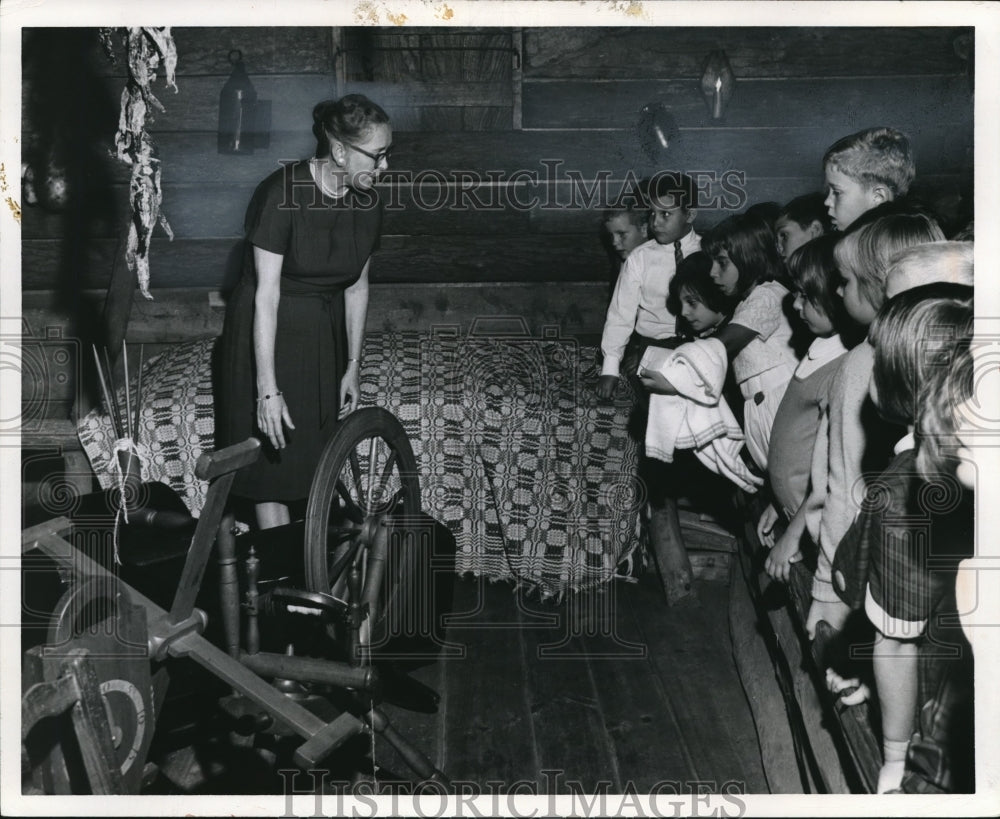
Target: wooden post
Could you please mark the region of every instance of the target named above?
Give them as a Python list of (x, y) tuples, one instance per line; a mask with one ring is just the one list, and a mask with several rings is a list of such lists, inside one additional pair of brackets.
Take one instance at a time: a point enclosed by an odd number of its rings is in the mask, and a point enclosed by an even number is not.
[(335, 85), (336, 97), (339, 98), (344, 95), (346, 86), (346, 56), (340, 52), (344, 45), (344, 37), (342, 27), (333, 27), (331, 30), (331, 56), (335, 80)]
[(513, 28), (511, 35), (512, 45), (517, 51), (517, 56), (514, 60), (511, 79), (512, 85), (512, 130), (519, 131), (523, 128), (522, 107), (522, 91), (524, 51), (523, 30), (519, 28)]
[(117, 366), (123, 342), (127, 331), (136, 281), (125, 259), (128, 226), (126, 224), (121, 235), (113, 264), (111, 276), (105, 300), (102, 316), (102, 326), (104, 337), (104, 343), (109, 353), (113, 366)]

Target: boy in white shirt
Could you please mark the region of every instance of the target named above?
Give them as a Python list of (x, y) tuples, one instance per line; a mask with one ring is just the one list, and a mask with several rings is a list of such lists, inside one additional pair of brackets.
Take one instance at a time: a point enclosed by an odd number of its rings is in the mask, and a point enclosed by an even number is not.
[(607, 311), (601, 347), (604, 358), (596, 393), (601, 399), (609, 399), (613, 396), (621, 373), (633, 379), (646, 346), (675, 336), (675, 318), (666, 307), (669, 283), (680, 259), (700, 249), (700, 237), (691, 229), (695, 216), (696, 188), (692, 178), (684, 174), (666, 172), (655, 175), (650, 181), (648, 195), (650, 208), (649, 229), (653, 238), (634, 249), (625, 260)]

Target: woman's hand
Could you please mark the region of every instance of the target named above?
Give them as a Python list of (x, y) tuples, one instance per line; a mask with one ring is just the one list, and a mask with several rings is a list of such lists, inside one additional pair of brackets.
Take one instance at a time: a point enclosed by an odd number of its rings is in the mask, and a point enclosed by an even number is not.
[(778, 514), (773, 504), (769, 504), (762, 513), (758, 521), (756, 530), (758, 538), (761, 544), (768, 548), (774, 547), (775, 542), (774, 527), (778, 519)]
[(295, 428), (283, 396), (276, 391), (268, 395), (262, 395), (257, 402), (257, 424), (259, 428), (267, 437), (272, 447), (280, 450), (286, 446), (283, 425), (287, 425), (290, 430)]
[(360, 398), (360, 390), (359, 367), (357, 361), (350, 361), (346, 372), (341, 381), (340, 390), (340, 409), (337, 418), (341, 420), (356, 409)]
[(799, 545), (800, 534), (789, 528), (778, 540), (770, 552), (765, 562), (765, 572), (773, 578), (788, 583), (790, 575), (790, 567), (792, 563), (798, 562), (803, 558)]
[(677, 391), (671, 383), (660, 372), (647, 369), (643, 369), (638, 372), (640, 380), (644, 387), (652, 393), (671, 395), (678, 395)]

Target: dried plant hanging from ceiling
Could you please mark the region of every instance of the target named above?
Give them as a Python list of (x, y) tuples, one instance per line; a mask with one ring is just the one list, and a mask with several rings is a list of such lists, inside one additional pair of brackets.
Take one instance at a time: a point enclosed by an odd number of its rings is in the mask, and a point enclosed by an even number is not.
[[(124, 39), (127, 57), (128, 79), (122, 93), (119, 125), (115, 137), (117, 159), (132, 166), (129, 193), (130, 215), (125, 257), (129, 270), (136, 276), (141, 293), (147, 299), (152, 299), (149, 289), (150, 277), (149, 256), (151, 239), (157, 222), (169, 238), (173, 239), (172, 229), (160, 210), (162, 199), (160, 160), (156, 157), (156, 146), (146, 129), (147, 120), (152, 118), (152, 111), (165, 111), (164, 107), (152, 92), (151, 85), (162, 64), (166, 87), (177, 93), (175, 78), (177, 51), (169, 28), (131, 27), (124, 30)], [(100, 31), (101, 43), (110, 60), (114, 63), (113, 29), (103, 27)]]

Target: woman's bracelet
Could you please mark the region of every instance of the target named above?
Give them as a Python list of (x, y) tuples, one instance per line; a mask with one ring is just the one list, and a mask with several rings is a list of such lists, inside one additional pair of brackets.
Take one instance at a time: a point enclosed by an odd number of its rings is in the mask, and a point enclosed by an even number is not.
[(353, 362), (358, 362), (359, 364), (360, 359), (358, 358), (349, 358), (347, 359), (348, 363)]
[(263, 396), (256, 399), (258, 403), (262, 401), (268, 400), (274, 397), (282, 396), (284, 394), (280, 391), (276, 391), (275, 393), (271, 394), (267, 394)]

